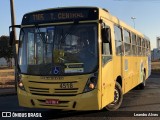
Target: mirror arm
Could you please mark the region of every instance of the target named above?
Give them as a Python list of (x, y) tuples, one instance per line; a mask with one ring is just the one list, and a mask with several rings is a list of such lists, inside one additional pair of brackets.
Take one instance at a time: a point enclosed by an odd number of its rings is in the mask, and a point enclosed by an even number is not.
[(12, 25), (14, 26), (10, 26), (9, 29), (14, 27), (17, 28), (21, 28), (21, 25)]

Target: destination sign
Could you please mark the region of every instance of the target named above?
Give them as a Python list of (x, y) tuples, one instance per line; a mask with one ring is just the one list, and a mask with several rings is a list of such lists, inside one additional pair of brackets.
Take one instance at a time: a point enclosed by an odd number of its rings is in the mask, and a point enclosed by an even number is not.
[(70, 8), (66, 9), (55, 9), (42, 11), (30, 13), (31, 14), (25, 14), (23, 18), (22, 23), (24, 25), (35, 24), (48, 23), (61, 22), (76, 21), (93, 20), (97, 20), (98, 18), (98, 9), (96, 8)]

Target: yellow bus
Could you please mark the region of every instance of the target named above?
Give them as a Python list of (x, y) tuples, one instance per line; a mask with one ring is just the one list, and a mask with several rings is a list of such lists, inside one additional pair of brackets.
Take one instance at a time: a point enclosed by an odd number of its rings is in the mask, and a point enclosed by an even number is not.
[(10, 30), (10, 43), (14, 45), (18, 44), (17, 61), (16, 66), (16, 85), (19, 104), (21, 106), (32, 108), (41, 108), (73, 110), (100, 110), (104, 108), (111, 111), (119, 108), (123, 99), (123, 95), (138, 85), (140, 89), (144, 89), (145, 85), (145, 80), (149, 77), (151, 68), (150, 63), (150, 42), (147, 37), (113, 16), (105, 9), (94, 7), (63, 7), (61, 8), (47, 9), (24, 14), (21, 25), (10, 26), (10, 29), (14, 27), (20, 28), (20, 34), (18, 43), (13, 39), (14, 32)]

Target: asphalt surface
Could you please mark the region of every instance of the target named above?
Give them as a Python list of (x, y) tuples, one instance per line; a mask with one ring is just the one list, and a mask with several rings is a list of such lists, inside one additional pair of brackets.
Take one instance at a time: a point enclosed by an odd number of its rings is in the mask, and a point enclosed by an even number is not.
[[(0, 96), (0, 111), (10, 111), (19, 112), (32, 111), (45, 113), (44, 115), (46, 116), (47, 114), (52, 116), (53, 119), (63, 119), (67, 120), (74, 119), (78, 120), (85, 119), (91, 119), (95, 120), (100, 119), (119, 119), (117, 120), (123, 119), (121, 120), (127, 119), (125, 120), (131, 119), (129, 120), (136, 119), (142, 119), (142, 118), (146, 120), (149, 119), (155, 119), (160, 120), (160, 74), (156, 73), (152, 73), (152, 74), (147, 81), (146, 86), (147, 87), (143, 90), (138, 90), (134, 89), (132, 90), (128, 93), (124, 95), (124, 97), (122, 105), (117, 111), (113, 112), (109, 112), (104, 110), (98, 111), (58, 111), (54, 110), (38, 109), (32, 109), (20, 107), (18, 105), (17, 97), (15, 94), (3, 96)], [(137, 113), (138, 114), (143, 114), (141, 113), (146, 114), (151, 113), (153, 115), (151, 116), (149, 117), (135, 117)], [(158, 115), (159, 117), (153, 117), (153, 116), (154, 115)], [(117, 117), (112, 117), (115, 116)]]

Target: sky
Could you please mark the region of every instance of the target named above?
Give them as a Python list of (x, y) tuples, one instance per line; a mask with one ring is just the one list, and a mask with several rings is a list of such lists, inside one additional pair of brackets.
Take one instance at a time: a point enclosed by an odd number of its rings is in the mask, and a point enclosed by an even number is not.
[[(160, 28), (159, 30), (160, 24), (160, 0), (14, 0), (15, 13), (16, 19), (16, 24), (21, 24), (21, 22), (22, 18), (25, 13), (42, 9), (59, 7), (70, 6), (94, 6), (103, 8), (108, 9), (110, 13), (126, 23), (131, 26), (134, 27), (134, 25), (133, 21), (130, 17), (135, 17), (135, 29), (139, 31), (149, 37), (151, 42), (151, 47), (152, 49), (157, 47), (156, 42), (156, 37), (160, 36)], [(10, 0), (0, 0), (0, 36), (5, 35), (9, 35), (9, 26), (11, 25), (10, 8)]]

